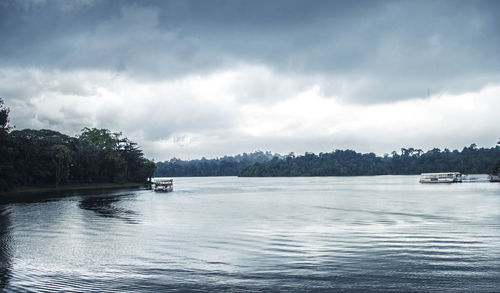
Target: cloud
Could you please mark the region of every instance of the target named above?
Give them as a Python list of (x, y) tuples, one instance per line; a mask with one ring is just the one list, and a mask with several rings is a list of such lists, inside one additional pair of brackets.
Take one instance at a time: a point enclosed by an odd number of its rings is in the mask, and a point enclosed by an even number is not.
[[(457, 94), (480, 89), (499, 78), (500, 59), (496, 56), (500, 48), (500, 39), (497, 32), (500, 22), (498, 1), (446, 1), (419, 3), (411, 1), (362, 1), (352, 2), (330, 1), (221, 1), (216, 3), (201, 1), (80, 1), (68, 6), (65, 1), (18, 2), (10, 0), (0, 8), (0, 33), (2, 40), (0, 66), (8, 67), (25, 66), (54, 70), (91, 70), (110, 71), (129, 75), (142, 81), (177, 79), (194, 74), (208, 74), (246, 64), (262, 66), (293, 77), (322, 79), (321, 90), (325, 97), (336, 96), (352, 103), (378, 103), (423, 97), (429, 91), (436, 93), (452, 92)], [(276, 99), (266, 94), (264, 87), (262, 92), (248, 93), (247, 98), (255, 100)]]
[(0, 85), (0, 94), (6, 96), (6, 102), (11, 108), (11, 119), (18, 129), (27, 128), (50, 128), (76, 135), (85, 126), (107, 128), (118, 131), (123, 130), (129, 135), (142, 141), (147, 140), (176, 139), (180, 137), (190, 137), (186, 134), (202, 132), (219, 134), (231, 129), (237, 114), (232, 108), (234, 98), (229, 91), (224, 77), (232, 73), (223, 73), (202, 77), (195, 75), (176, 80), (156, 81), (147, 83), (134, 80), (127, 76), (100, 71), (78, 71), (74, 72), (58, 71), (43, 72), (35, 69), (17, 69), (0, 70), (6, 82)]
[(52, 128), (74, 136), (85, 126), (121, 131), (142, 146), (148, 156), (161, 160), (173, 157), (188, 158), (210, 157), (259, 150), (269, 150), (282, 153), (325, 152), (337, 148), (351, 148), (365, 152), (373, 151), (381, 154), (405, 146), (426, 148), (439, 147), (458, 148), (473, 142), (487, 146), (494, 145), (497, 138), (500, 68), (499, 50), (500, 1), (435, 1), (429, 2), (399, 1), (189, 1), (58, 1), (8, 1), (0, 2), (0, 94), (11, 109), (11, 122), (19, 128)]
[[(34, 69), (3, 69), (0, 74), (8, 82), (0, 84), (0, 95), (8, 91), (17, 98), (6, 98), (6, 103), (11, 109), (11, 121), (19, 128), (50, 128), (74, 135), (86, 126), (104, 128), (119, 131), (140, 144), (148, 156), (156, 159), (213, 157), (257, 150), (268, 150), (285, 154), (292, 151), (299, 154), (307, 151), (320, 152), (349, 148), (364, 152), (389, 153), (402, 147), (415, 147), (425, 149), (436, 147), (460, 148), (474, 142), (482, 146), (493, 146), (497, 137), (500, 85), (491, 85), (477, 91), (460, 94), (448, 93), (434, 94), (427, 98), (364, 105), (347, 103), (341, 98), (333, 96), (325, 97), (321, 90), (321, 80), (298, 80), (299, 87), (291, 81), (289, 76), (261, 66), (243, 65), (237, 68), (203, 74), (185, 76), (181, 78), (149, 81), (138, 81), (131, 76), (102, 71), (41, 71)], [(259, 90), (263, 82), (268, 97), (281, 96), (265, 104), (248, 98), (247, 93), (256, 91), (252, 82), (241, 82), (242, 77), (246, 80), (256, 80)]]

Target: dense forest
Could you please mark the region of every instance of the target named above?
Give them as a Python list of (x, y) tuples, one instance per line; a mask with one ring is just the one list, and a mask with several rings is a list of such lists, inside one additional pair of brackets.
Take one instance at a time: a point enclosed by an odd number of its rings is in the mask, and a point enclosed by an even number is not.
[(144, 157), (137, 144), (125, 138), (121, 137), (121, 133), (113, 133), (106, 129), (84, 128), (76, 138), (51, 130), (34, 130), (30, 129), (14, 130), (9, 126), (9, 109), (5, 107), (0, 98), (0, 191), (4, 191), (16, 186), (41, 186), (52, 185), (56, 187), (66, 184), (98, 183), (109, 182), (119, 183), (130, 182), (142, 182), (153, 175), (155, 168), (155, 164)]
[(280, 155), (267, 152), (258, 151), (253, 153), (247, 154), (246, 153), (235, 156), (226, 156), (221, 158), (211, 159), (204, 158), (197, 160), (192, 160), (186, 161), (174, 158), (169, 161), (162, 162), (158, 162), (155, 176), (160, 177), (172, 177), (195, 176), (237, 176), (244, 168), (257, 163), (264, 163), (269, 161), (274, 158), (279, 158)]
[(266, 163), (257, 163), (242, 170), (239, 175), (245, 177), (290, 176), (346, 176), (369, 175), (401, 175), (418, 174), (428, 172), (442, 172), (457, 171), (465, 174), (496, 173), (500, 165), (500, 146), (489, 148), (478, 148), (474, 143), (468, 147), (464, 147), (462, 151), (441, 150), (436, 148), (424, 153), (421, 149), (403, 148), (400, 154), (394, 152), (390, 155), (379, 157), (372, 153), (366, 154), (358, 153), (352, 150), (337, 150), (333, 152), (316, 154), (310, 153), (297, 157), (290, 155), (283, 159), (276, 158)]
[(64, 185), (69, 184), (114, 182), (142, 182), (153, 175), (161, 177), (202, 176), (238, 176), (249, 177), (272, 176), (339, 176), (405, 174), (417, 174), (425, 172), (437, 172), (458, 171), (466, 174), (483, 173), (500, 174), (500, 146), (489, 148), (479, 148), (474, 144), (464, 147), (462, 151), (433, 149), (425, 152), (419, 149), (409, 148), (381, 157), (372, 153), (363, 154), (350, 150), (338, 150), (328, 153), (306, 153), (301, 156), (296, 156), (292, 153), (286, 156), (259, 151), (254, 153), (211, 159), (190, 160), (186, 161), (174, 158), (169, 161), (155, 163), (146, 159), (136, 143), (122, 137), (122, 133), (113, 133), (106, 129), (84, 128), (78, 136), (73, 137), (51, 130), (34, 130), (30, 129), (14, 130), (9, 125), (9, 110), (0, 98), (0, 192), (16, 186)]
[(462, 151), (433, 149), (426, 152), (416, 148), (401, 149), (401, 153), (394, 152), (390, 155), (380, 157), (372, 153), (366, 154), (358, 153), (352, 150), (337, 150), (333, 152), (316, 154), (308, 153), (297, 157), (292, 153), (286, 156), (259, 151), (254, 153), (213, 159), (187, 160), (173, 159), (163, 162), (158, 162), (155, 176), (181, 177), (186, 176), (231, 176), (254, 177), (277, 176), (346, 176), (369, 175), (401, 175), (418, 174), (426, 172), (440, 172), (457, 171), (465, 174), (488, 173), (500, 173), (500, 146), (489, 148), (478, 148), (474, 143), (468, 147), (464, 147)]

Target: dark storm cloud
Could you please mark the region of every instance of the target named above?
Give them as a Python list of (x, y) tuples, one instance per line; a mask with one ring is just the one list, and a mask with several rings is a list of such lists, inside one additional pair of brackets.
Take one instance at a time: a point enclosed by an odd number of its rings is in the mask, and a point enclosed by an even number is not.
[(428, 91), (457, 93), (478, 89), (499, 79), (500, 23), (500, 1), (290, 1), (22, 1), (4, 1), (0, 6), (0, 66), (66, 70), (85, 69), (110, 70), (144, 79), (163, 79), (227, 68), (243, 63), (264, 65), (279, 73), (318, 77), (321, 82), (321, 89), (325, 96), (341, 96), (355, 102), (380, 102), (426, 96)]

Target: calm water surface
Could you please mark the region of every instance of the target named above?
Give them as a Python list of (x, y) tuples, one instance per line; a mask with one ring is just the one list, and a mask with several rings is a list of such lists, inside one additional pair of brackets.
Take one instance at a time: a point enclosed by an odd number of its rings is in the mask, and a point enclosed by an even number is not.
[(96, 191), (42, 196), (6, 201), (0, 203), (0, 291), (90, 291), (113, 292), (138, 291), (331, 291), (500, 292), (500, 184), (480, 182), (459, 184), (425, 185), (418, 183), (418, 176), (379, 176), (374, 177), (274, 178), (177, 178), (174, 182), (175, 191), (171, 193), (155, 193), (149, 190)]

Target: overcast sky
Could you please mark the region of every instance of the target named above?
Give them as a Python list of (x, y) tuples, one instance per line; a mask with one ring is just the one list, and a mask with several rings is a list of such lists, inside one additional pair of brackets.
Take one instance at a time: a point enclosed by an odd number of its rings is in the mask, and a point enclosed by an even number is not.
[(403, 147), (460, 149), (472, 143), (487, 147), (494, 146), (500, 135), (500, 1), (294, 1), (290, 0), (240, 1), (236, 0), (220, 1), (93, 1), (2, 0), (0, 4), (0, 95), (11, 109), (11, 123), (17, 128), (48, 128), (76, 136), (84, 126), (122, 131), (127, 137), (139, 143), (147, 156), (162, 161), (174, 157), (188, 159), (229, 155), (259, 150), (283, 153), (325, 152), (347, 148), (381, 155)]

